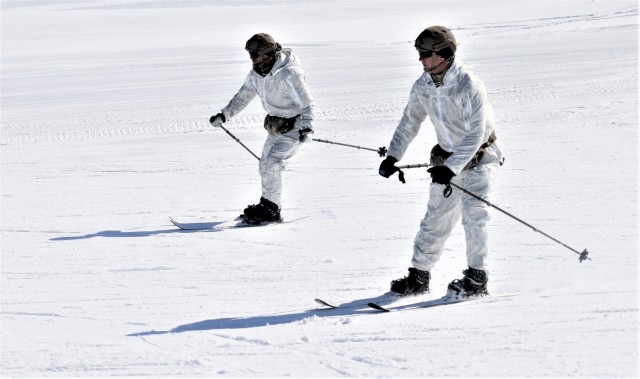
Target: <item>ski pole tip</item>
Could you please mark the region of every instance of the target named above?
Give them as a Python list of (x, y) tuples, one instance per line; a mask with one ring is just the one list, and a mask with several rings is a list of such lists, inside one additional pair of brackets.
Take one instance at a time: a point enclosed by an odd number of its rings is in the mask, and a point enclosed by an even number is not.
[(581, 262), (588, 259), (590, 260), (589, 256), (588, 258), (588, 253), (587, 249), (584, 249), (580, 254), (579, 258), (579, 262)]

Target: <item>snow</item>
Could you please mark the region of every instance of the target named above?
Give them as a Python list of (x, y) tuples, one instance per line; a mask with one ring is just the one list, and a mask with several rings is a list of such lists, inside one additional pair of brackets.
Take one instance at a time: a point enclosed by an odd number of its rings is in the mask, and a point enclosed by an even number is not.
[[(638, 377), (638, 6), (634, 0), (538, 0), (529, 4), (503, 0), (451, 1), (447, 2), (355, 0), (351, 1), (2, 0), (2, 13), (1, 330), (0, 375), (8, 377), (78, 376), (461, 377)], [(425, 169), (406, 169), (407, 184), (377, 176), (380, 159), (375, 152), (319, 143), (308, 143), (285, 172), (283, 217), (294, 222), (270, 227), (184, 232), (171, 225), (169, 216), (183, 222), (219, 222), (232, 220), (244, 206), (259, 200), (257, 160), (222, 131), (208, 127), (207, 118), (219, 111), (239, 88), (250, 66), (243, 44), (254, 32), (268, 32), (300, 57), (317, 104), (316, 137), (371, 148), (386, 147), (399, 120), (411, 86), (422, 71), (411, 42), (427, 25), (449, 25), (460, 41), (459, 58), (470, 64), (486, 84), (497, 115), (498, 135), (507, 158), (497, 180), (493, 203), (578, 250), (588, 248), (592, 260), (579, 263), (576, 254), (499, 212), (492, 210), (490, 292), (500, 296), (491, 301), (379, 314), (363, 307), (320, 311), (314, 297), (338, 304), (373, 298), (387, 291), (391, 280), (405, 275), (411, 259), (413, 238), (426, 209), (428, 177)], [(463, 231), (458, 225), (432, 275), (432, 294), (411, 300), (422, 302), (440, 297), (465, 266)], [(252, 150), (259, 153), (265, 136), (260, 103), (256, 100), (227, 128)], [(425, 163), (435, 137), (427, 122), (400, 164)]]

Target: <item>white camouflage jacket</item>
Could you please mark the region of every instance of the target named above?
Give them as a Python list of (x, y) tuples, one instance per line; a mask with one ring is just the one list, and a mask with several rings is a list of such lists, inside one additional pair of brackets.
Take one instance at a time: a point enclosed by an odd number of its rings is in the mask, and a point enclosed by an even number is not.
[(446, 166), (458, 175), (494, 130), (495, 122), (492, 108), (489, 102), (484, 84), (473, 73), (468, 67), (455, 60), (444, 77), (443, 84), (437, 88), (430, 75), (425, 72), (414, 84), (411, 90), (410, 96), (402, 118), (395, 132), (388, 149), (388, 155), (401, 160), (411, 142), (419, 132), (422, 123), (428, 115), (434, 126), (437, 138), (437, 143), (445, 150), (453, 153), (445, 162)]
[(300, 115), (296, 122), (296, 129), (312, 128), (314, 102), (307, 84), (304, 71), (300, 65), (299, 61), (289, 48), (281, 49), (279, 60), (277, 60), (270, 73), (264, 77), (252, 70), (247, 76), (243, 85), (226, 107), (221, 110), (227, 121), (243, 110), (257, 94), (260, 98), (263, 108), (269, 115), (288, 118)]

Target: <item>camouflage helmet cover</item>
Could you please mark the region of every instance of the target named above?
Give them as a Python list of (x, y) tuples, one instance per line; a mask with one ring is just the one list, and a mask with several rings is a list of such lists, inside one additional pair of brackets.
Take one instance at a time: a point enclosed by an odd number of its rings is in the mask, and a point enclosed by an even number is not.
[(457, 45), (457, 42), (452, 32), (447, 27), (437, 25), (435, 26), (431, 26), (420, 33), (415, 42), (415, 48), (419, 51), (433, 51), (437, 52), (448, 47), (455, 53)]
[(259, 33), (254, 35), (247, 41), (245, 46), (245, 50), (251, 53), (256, 53), (260, 55), (274, 53), (281, 50), (282, 48), (280, 44), (276, 42), (272, 36), (266, 33)]

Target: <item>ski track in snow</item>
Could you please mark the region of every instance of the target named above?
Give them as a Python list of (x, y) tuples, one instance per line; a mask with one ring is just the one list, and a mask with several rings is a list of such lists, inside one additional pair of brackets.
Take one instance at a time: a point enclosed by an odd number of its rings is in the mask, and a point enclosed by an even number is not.
[[(2, 257), (0, 374), (4, 377), (55, 376), (267, 376), (638, 377), (637, 4), (631, 1), (538, 1), (532, 10), (510, 1), (439, 4), (437, 10), (418, 1), (264, 1), (4, 0), (2, 7)], [(494, 203), (577, 249), (589, 248), (591, 260), (580, 264), (573, 253), (498, 212), (492, 210), (490, 291), (495, 294), (519, 293), (491, 301), (385, 313), (369, 310), (365, 303), (388, 290), (389, 281), (406, 274), (419, 221), (426, 211), (428, 175), (424, 170), (406, 169), (407, 184), (377, 176), (377, 153), (318, 143), (306, 145), (285, 171), (285, 220), (304, 219), (275, 227), (181, 232), (167, 218), (197, 222), (219, 222), (233, 219), (246, 204), (257, 201), (259, 185), (256, 161), (222, 131), (210, 127), (207, 121), (239, 88), (249, 67), (242, 45), (254, 28), (270, 29), (301, 57), (317, 104), (316, 137), (373, 148), (387, 144), (403, 111), (412, 84), (420, 73), (411, 38), (428, 23), (451, 25), (461, 43), (459, 53), (487, 85), (507, 160), (497, 179)], [(465, 266), (463, 230), (457, 226), (433, 275), (432, 294), (400, 301), (397, 306), (438, 298)], [(262, 110), (257, 99), (226, 126), (255, 152), (260, 152), (264, 137)], [(435, 136), (426, 121), (401, 164), (426, 163)], [(319, 309), (315, 296), (336, 304), (363, 304), (334, 310)], [(287, 19), (286, 25), (270, 25), (268, 18)]]
[[(121, 115), (120, 113), (103, 115), (100, 119), (80, 120), (80, 125), (68, 123), (58, 124), (49, 122), (24, 124), (14, 123), (3, 125), (3, 132), (0, 138), (0, 144), (5, 145), (10, 144), (65, 141), (170, 134), (201, 133), (212, 129), (207, 120), (197, 119), (188, 116), (189, 110), (175, 109), (174, 113), (186, 115), (179, 121), (160, 119), (154, 120), (154, 115), (159, 111)], [(609, 81), (594, 78), (586, 81), (556, 84), (552, 83), (531, 84), (527, 83), (515, 88), (498, 89), (489, 93), (493, 106), (509, 106), (578, 98), (596, 95), (605, 96), (631, 92), (638, 86), (635, 82), (621, 78)], [(340, 107), (318, 110), (316, 119), (319, 124), (339, 120), (343, 122), (371, 120), (384, 120), (395, 123), (407, 103), (401, 99), (389, 102), (357, 106)], [(242, 131), (260, 129), (264, 114), (242, 114), (225, 124), (230, 128)], [(582, 70), (599, 67), (605, 62), (550, 63), (545, 68), (552, 71), (563, 71)], [(362, 96), (371, 91), (386, 91), (388, 87), (366, 87), (357, 91), (352, 90), (353, 95)], [(636, 60), (614, 58), (603, 60), (608, 64), (637, 64)], [(514, 75), (533, 75), (538, 68), (531, 68), (510, 73)], [(315, 96), (332, 96), (330, 92), (321, 92)], [(207, 109), (204, 104), (198, 110)], [(143, 119), (145, 125), (137, 125)], [(89, 124), (90, 128), (82, 127)]]
[[(121, 112), (103, 114), (99, 118), (73, 119), (61, 124), (53, 122), (3, 122), (3, 132), (0, 138), (0, 145), (23, 143), (78, 140), (102, 138), (200, 132), (211, 129), (206, 120), (187, 116), (194, 113), (211, 112), (209, 103), (183, 108), (163, 109), (125, 114)], [(563, 83), (544, 83), (534, 84), (527, 82), (516, 88), (494, 89), (490, 91), (491, 102), (496, 106), (574, 98), (590, 95), (609, 95), (628, 92), (637, 87), (635, 82), (621, 77), (609, 82), (594, 78), (589, 80)], [(339, 94), (351, 94), (362, 97), (369, 93), (382, 92), (393, 90), (401, 93), (402, 97), (381, 103), (341, 107), (323, 107), (317, 111), (318, 123), (334, 120), (345, 121), (375, 119), (397, 120), (406, 103), (407, 83), (399, 82), (356, 88), (314, 90), (315, 97), (329, 97)], [(458, 29), (472, 31), (476, 34), (487, 33), (487, 29), (494, 29), (504, 33), (508, 30), (538, 29), (567, 24), (595, 22), (615, 18), (637, 17), (637, 6), (587, 14), (509, 22), (498, 24), (478, 24)], [(544, 70), (551, 71), (596, 70), (604, 65), (637, 64), (637, 59), (615, 56), (599, 56), (596, 60), (583, 60), (569, 61), (561, 58), (561, 62), (545, 61)], [(260, 127), (264, 114), (249, 114), (245, 112), (228, 122), (229, 127), (242, 129)], [(509, 75), (520, 76), (535, 75), (541, 69), (537, 66), (523, 66), (509, 69)], [(55, 74), (58, 70), (48, 69), (5, 76), (12, 77), (19, 75), (21, 79), (34, 78)], [(173, 67), (162, 64), (162, 70), (188, 70), (190, 66), (178, 65)], [(83, 70), (82, 75), (101, 74), (105, 69), (95, 68), (91, 71)], [(154, 66), (141, 64), (140, 71), (154, 70)], [(613, 26), (628, 29), (629, 34), (634, 31), (635, 25)], [(153, 119), (158, 113), (166, 115), (165, 119)], [(483, 76), (486, 82), (493, 77), (490, 73)], [(179, 121), (175, 122), (175, 114), (184, 115)], [(125, 68), (131, 71), (135, 66)], [(550, 84), (554, 90), (549, 90)], [(144, 125), (139, 125), (143, 119)]]

